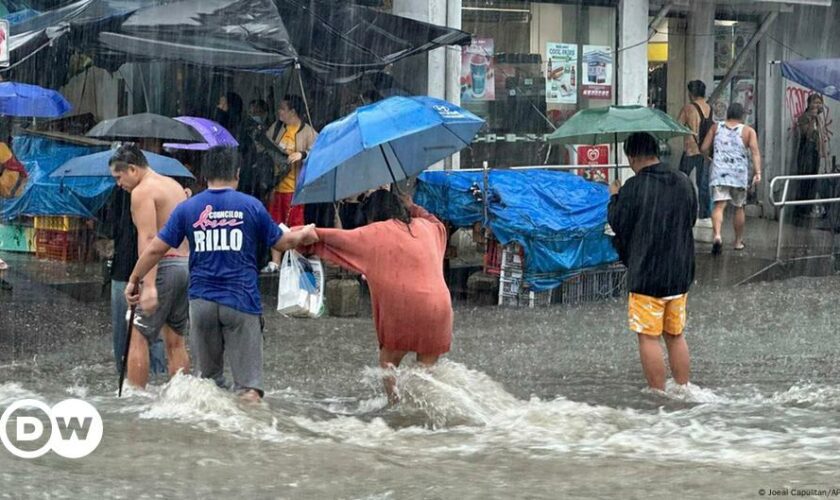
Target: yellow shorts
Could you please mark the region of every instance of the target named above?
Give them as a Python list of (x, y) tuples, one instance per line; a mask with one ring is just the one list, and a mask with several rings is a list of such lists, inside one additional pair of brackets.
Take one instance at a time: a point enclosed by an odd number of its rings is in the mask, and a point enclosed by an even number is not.
[(629, 299), (628, 316), (630, 330), (644, 335), (659, 336), (664, 332), (675, 336), (683, 333), (686, 321), (686, 311), (687, 293), (671, 297), (659, 298), (635, 293), (631, 293)]

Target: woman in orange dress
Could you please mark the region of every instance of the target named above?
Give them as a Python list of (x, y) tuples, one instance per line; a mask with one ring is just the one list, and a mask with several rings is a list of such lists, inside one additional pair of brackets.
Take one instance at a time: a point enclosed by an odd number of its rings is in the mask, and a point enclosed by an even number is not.
[[(380, 366), (384, 368), (397, 367), (408, 352), (415, 352), (419, 363), (428, 366), (435, 364), (440, 356), (450, 350), (453, 318), (450, 294), (443, 277), (443, 262), (447, 241), (447, 229), (438, 219), (407, 199), (405, 205), (400, 198), (386, 190), (378, 190), (366, 198), (363, 209), (369, 224), (354, 230), (316, 229), (320, 242), (313, 247), (316, 254), (337, 265), (363, 274), (369, 284), (373, 315), (380, 351)], [(391, 403), (398, 401), (393, 377), (385, 377), (385, 388)]]

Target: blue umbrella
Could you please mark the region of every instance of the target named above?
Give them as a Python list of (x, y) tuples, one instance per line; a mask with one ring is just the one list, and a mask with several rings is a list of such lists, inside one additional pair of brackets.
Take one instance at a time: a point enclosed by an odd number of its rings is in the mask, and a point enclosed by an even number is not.
[(71, 105), (59, 92), (34, 85), (12, 82), (0, 82), (0, 115), (23, 117), (59, 117), (71, 110)]
[(326, 126), (318, 137), (308, 157), (298, 182), (294, 200), (295, 204), (331, 202), (346, 198), (391, 182), (396, 182), (418, 174), (431, 165), (459, 151), (469, 145), (477, 131), (483, 126), (484, 121), (470, 112), (443, 100), (425, 96), (409, 97), (396, 96), (359, 108), (347, 116)]
[[(70, 177), (110, 177), (109, 161), (114, 152), (109, 150), (88, 155), (72, 158), (49, 175), (53, 178)], [(171, 177), (177, 177), (194, 178), (187, 168), (176, 159), (144, 151), (143, 152), (152, 169), (159, 174)]]

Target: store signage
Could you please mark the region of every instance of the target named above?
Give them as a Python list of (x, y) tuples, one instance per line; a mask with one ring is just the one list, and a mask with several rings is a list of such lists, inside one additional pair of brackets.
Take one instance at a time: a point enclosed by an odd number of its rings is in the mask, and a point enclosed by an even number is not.
[(546, 50), (546, 103), (577, 104), (577, 90), (579, 77), (577, 73), (578, 61), (578, 46), (574, 44), (567, 44), (548, 42)]
[(480, 101), (495, 101), (494, 42), (492, 38), (482, 37), (473, 37), (471, 45), (462, 48), (462, 58), (460, 82), (461, 86), (461, 102)]
[(594, 99), (601, 99), (610, 100), (612, 96), (613, 68), (613, 56), (612, 49), (608, 46), (603, 46), (583, 45), (582, 65), (583, 80), (582, 83), (582, 95), (587, 98)]
[[(597, 145), (593, 146), (587, 145), (582, 145), (576, 147), (577, 153), (577, 165), (608, 165), (610, 148), (608, 145)], [(609, 179), (609, 167), (594, 169), (578, 169), (577, 173), (588, 180), (607, 183)]]

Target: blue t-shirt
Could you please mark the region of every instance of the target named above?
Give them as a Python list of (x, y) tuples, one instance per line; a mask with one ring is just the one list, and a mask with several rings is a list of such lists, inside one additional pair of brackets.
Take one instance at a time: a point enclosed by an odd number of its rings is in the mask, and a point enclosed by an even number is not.
[(257, 251), (260, 245), (273, 246), (282, 236), (282, 231), (273, 221), (264, 206), (256, 199), (232, 189), (208, 189), (176, 206), (158, 237), (171, 247), (178, 247), (186, 236), (190, 247), (189, 268), (190, 272), (189, 299), (201, 299), (218, 303), (246, 313), (259, 315), (262, 311), (258, 282)]

